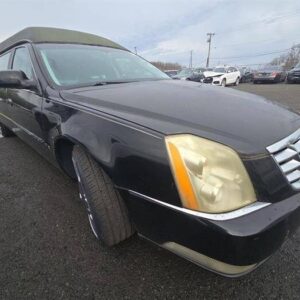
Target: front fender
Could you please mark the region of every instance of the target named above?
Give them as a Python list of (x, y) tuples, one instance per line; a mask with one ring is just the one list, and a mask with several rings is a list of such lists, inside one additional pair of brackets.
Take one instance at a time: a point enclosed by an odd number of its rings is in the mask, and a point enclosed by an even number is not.
[(86, 149), (89, 153), (105, 170), (117, 186), (127, 190), (132, 190), (166, 202), (181, 206), (180, 199), (173, 178), (170, 168), (163, 135), (133, 123), (98, 112), (92, 111), (83, 107), (75, 107), (75, 105), (55, 102), (57, 103), (49, 103), (45, 110), (60, 116), (56, 119), (61, 121), (55, 126), (57, 135), (53, 138), (54, 143), (62, 139), (67, 139), (74, 144), (79, 144)]

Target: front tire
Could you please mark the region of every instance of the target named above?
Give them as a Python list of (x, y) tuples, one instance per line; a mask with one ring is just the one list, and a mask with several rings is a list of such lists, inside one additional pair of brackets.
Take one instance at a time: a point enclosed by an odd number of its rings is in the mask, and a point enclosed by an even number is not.
[(133, 235), (134, 231), (133, 226), (129, 218), (128, 212), (124, 202), (119, 193), (115, 188), (112, 181), (99, 165), (88, 153), (78, 146), (74, 146), (72, 154), (72, 158), (79, 185), (80, 197), (83, 201), (86, 207), (88, 218), (92, 231), (97, 239), (101, 240), (106, 246), (113, 246)]
[(15, 135), (10, 129), (2, 124), (0, 124), (0, 126), (1, 132), (3, 137), (11, 137)]
[(221, 84), (222, 87), (226, 87), (226, 79), (224, 79), (226, 78), (222, 79)]

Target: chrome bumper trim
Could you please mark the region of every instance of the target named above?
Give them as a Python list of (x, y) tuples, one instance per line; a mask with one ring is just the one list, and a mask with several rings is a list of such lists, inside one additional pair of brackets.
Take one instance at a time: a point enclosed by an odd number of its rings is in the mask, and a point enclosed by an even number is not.
[(132, 190), (128, 190), (130, 194), (140, 197), (144, 199), (152, 202), (169, 208), (186, 214), (211, 220), (220, 221), (224, 221), (234, 219), (248, 214), (256, 211), (270, 205), (272, 203), (260, 202), (256, 202), (239, 209), (230, 212), (224, 213), (213, 214), (200, 212), (173, 205), (153, 198), (134, 191)]
[(240, 266), (228, 264), (214, 259), (179, 244), (175, 242), (167, 242), (163, 244), (162, 243), (161, 247), (172, 252), (177, 255), (194, 263), (205, 269), (213, 272), (223, 276), (231, 278), (240, 277), (247, 274), (257, 268), (260, 264), (264, 262), (265, 260), (259, 263), (244, 266)]

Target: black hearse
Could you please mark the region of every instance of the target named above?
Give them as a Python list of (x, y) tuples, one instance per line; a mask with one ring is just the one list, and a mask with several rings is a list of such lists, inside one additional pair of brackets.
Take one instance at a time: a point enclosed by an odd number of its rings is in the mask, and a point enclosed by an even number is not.
[(227, 276), (239, 276), (252, 270), (272, 255), (300, 223), (300, 120), (299, 115), (258, 96), (229, 89), (208, 86), (192, 82), (172, 80), (166, 75), (147, 62), (116, 43), (94, 35), (60, 29), (40, 28), (27, 28), (0, 44), (0, 122), (4, 137), (16, 135), (27, 142), (48, 159), (62, 168), (69, 176), (78, 181), (80, 197), (85, 204), (93, 234), (107, 245), (112, 246), (131, 236), (135, 231), (157, 244), (206, 268)]

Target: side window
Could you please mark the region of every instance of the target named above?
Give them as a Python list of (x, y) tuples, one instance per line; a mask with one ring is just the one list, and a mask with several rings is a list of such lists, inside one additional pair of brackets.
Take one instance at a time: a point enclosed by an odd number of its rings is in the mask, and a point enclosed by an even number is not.
[(0, 71), (6, 70), (8, 69), (8, 65), (10, 56), (10, 52), (5, 54), (1, 56), (0, 57)]
[(23, 71), (26, 75), (28, 79), (32, 79), (33, 77), (33, 72), (31, 60), (29, 52), (27, 48), (21, 47), (23, 48), (18, 48), (16, 49), (13, 61), (12, 69), (15, 70), (19, 70)]

